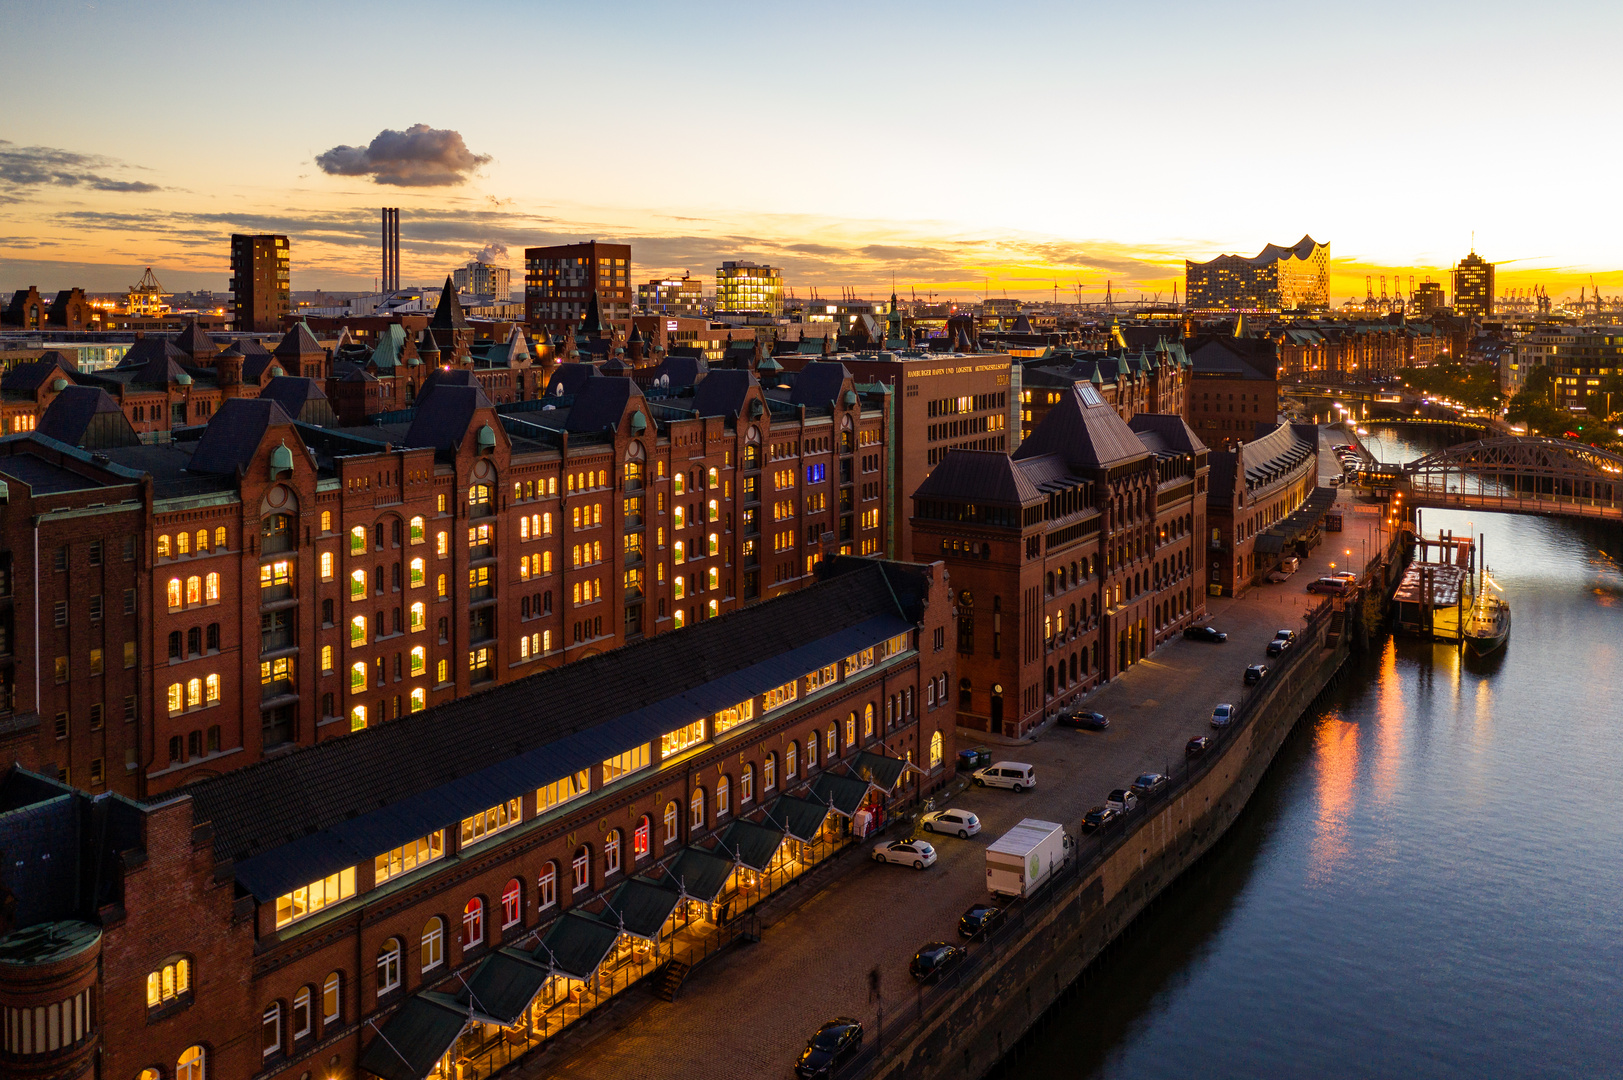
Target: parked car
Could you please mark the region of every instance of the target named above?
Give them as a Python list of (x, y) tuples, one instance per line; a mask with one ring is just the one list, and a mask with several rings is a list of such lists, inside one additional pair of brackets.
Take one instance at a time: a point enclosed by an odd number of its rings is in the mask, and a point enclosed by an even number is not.
[(1005, 913), (1003, 908), (995, 904), (987, 903), (977, 903), (968, 909), (960, 918), (958, 932), (961, 937), (974, 938), (988, 932), (1001, 921)]
[(1121, 812), (1113, 807), (1105, 806), (1096, 806), (1086, 813), (1082, 822), (1082, 830), (1088, 832), (1095, 831), (1119, 816)]
[(863, 1027), (857, 1019), (840, 1017), (823, 1024), (809, 1041), (796, 1064), (794, 1073), (802, 1080), (831, 1076), (837, 1067), (853, 1056), (862, 1045)]
[(1292, 639), (1276, 637), (1266, 645), (1266, 654), (1271, 657), (1280, 655), (1291, 647), (1293, 643)]
[(1357, 584), (1358, 576), (1355, 572), (1347, 571), (1336, 571), (1330, 576), (1347, 582), (1350, 584)]
[(1129, 788), (1111, 790), (1107, 798), (1106, 806), (1116, 809), (1122, 813), (1127, 813), (1136, 808), (1138, 801), (1137, 794)]
[(1321, 577), (1309, 583), (1306, 587), (1307, 591), (1313, 593), (1322, 593), (1338, 595), (1343, 594), (1352, 590), (1352, 585), (1344, 579), (1333, 577)]
[(1269, 669), (1265, 664), (1251, 664), (1245, 670), (1243, 679), (1244, 685), (1256, 685), (1266, 675)]
[(1275, 640), (1284, 640), (1294, 642), (1297, 636), (1295, 631), (1287, 628), (1276, 630)]
[(931, 942), (920, 948), (909, 963), (909, 973), (920, 982), (925, 982), (934, 978), (963, 959), (965, 954), (963, 948), (943, 942)]
[(1217, 643), (1226, 642), (1228, 635), (1212, 626), (1208, 625), (1188, 626), (1183, 632), (1184, 638), (1193, 640)]
[(1190, 739), (1186, 745), (1186, 757), (1194, 757), (1203, 754), (1210, 746), (1212, 742), (1211, 736), (1197, 736)]
[(1145, 796), (1166, 786), (1170, 781), (1166, 775), (1154, 772), (1142, 774), (1131, 784), (1133, 790), (1141, 796)]
[(922, 870), (936, 862), (937, 854), (932, 845), (925, 841), (914, 839), (882, 842), (873, 849), (873, 858), (876, 862), (908, 865), (918, 870)]
[(925, 813), (921, 819), (921, 826), (924, 831), (934, 833), (942, 832), (956, 835), (963, 839), (980, 832), (980, 822), (976, 814), (955, 808)]
[(958, 770), (971, 772), (990, 764), (992, 760), (992, 753), (984, 746), (959, 750), (957, 756)]
[(1005, 787), (1020, 792), (1034, 787), (1036, 783), (1034, 767), (1028, 764), (1013, 762), (999, 762), (991, 766), (980, 769), (972, 775), (977, 786)]
[(1109, 721), (1102, 713), (1081, 709), (1067, 709), (1061, 711), (1056, 718), (1056, 725), (1084, 730), (1101, 731), (1108, 729)]
[(1223, 728), (1229, 725), (1233, 719), (1234, 707), (1230, 704), (1224, 703), (1215, 707), (1211, 720), (1211, 725), (1215, 728)]

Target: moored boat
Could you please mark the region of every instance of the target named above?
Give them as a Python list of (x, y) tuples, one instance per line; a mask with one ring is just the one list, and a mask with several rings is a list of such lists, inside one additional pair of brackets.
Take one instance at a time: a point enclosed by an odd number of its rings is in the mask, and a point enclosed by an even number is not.
[(1511, 623), (1510, 607), (1504, 600), (1485, 594), (1474, 605), (1464, 633), (1465, 640), (1475, 655), (1486, 656), (1502, 646), (1507, 639)]

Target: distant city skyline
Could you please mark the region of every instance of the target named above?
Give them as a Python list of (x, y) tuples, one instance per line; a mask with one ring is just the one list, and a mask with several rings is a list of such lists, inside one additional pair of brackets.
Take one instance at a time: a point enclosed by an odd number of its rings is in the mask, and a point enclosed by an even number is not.
[[(819, 17), (722, 5), (700, 20), (654, 4), (615, 10), (493, 3), (462, 9), (435, 62), (435, 71), (479, 70), (492, 92), (476, 106), (463, 93), (405, 92), (397, 56), (375, 44), (380, 25), (413, 26), (440, 17), (438, 5), (291, 5), (284, 16), (237, 8), (49, 10), (10, 6), (15, 94), (0, 143), (0, 287), (123, 289), (151, 265), (169, 289), (226, 289), (231, 232), (288, 234), (294, 289), (367, 290), (378, 275), (378, 207), (401, 206), (402, 282), (432, 285), (491, 245), (505, 246), (517, 281), (523, 248), (595, 239), (632, 245), (635, 280), (687, 271), (710, 280), (723, 259), (779, 265), (796, 295), (901, 291), (971, 300), (984, 295), (1099, 299), (1108, 279), (1119, 296), (1183, 293), (1183, 264), (1313, 236), (1332, 243), (1331, 305), (1363, 294), (1366, 275), (1448, 281), (1449, 269), (1472, 248), (1496, 264), (1500, 291), (1543, 285), (1556, 299), (1598, 282), (1606, 294), (1623, 293), (1623, 221), (1596, 214), (1579, 178), (1555, 177), (1539, 154), (1496, 152), (1507, 132), (1534, 125), (1545, 142), (1584, 140), (1589, 174), (1604, 177), (1617, 151), (1593, 141), (1621, 80), (1604, 51), (1623, 29), (1623, 10), (1580, 2), (1558, 28), (1503, 3), (1398, 8), (1405, 33), (1388, 34), (1379, 5), (1356, 18), (1250, 3), (1173, 3), (1150, 19), (1138, 9), (1028, 3), (998, 11), (998, 33), (963, 39), (972, 9), (947, 5), (928, 19), (848, 4), (827, 4)], [(131, 57), (217, 55), (257, 40), (276, 61), (214, 113), (185, 64), (130, 64)], [(590, 110), (537, 107), (533, 66), (493, 51), (492, 41), (543, 43), (549, 81), (592, 85)], [(1419, 124), (1423, 101), (1451, 101), (1463, 70), (1516, 72), (1495, 106)], [(343, 46), (346, 79), (330, 79), (330, 52), (281, 47), (314, 33)], [(705, 76), (707, 54), (728, 75), (690, 109), (682, 87)], [(1253, 68), (1291, 64), (1291, 93), (1259, 87)], [(1078, 40), (1136, 43), (1092, 53), (1085, 68), (1066, 60)], [(114, 81), (142, 105), (136, 112), (107, 105)], [(794, 63), (815, 58), (817, 80), (792, 79)], [(88, 74), (59, 79), (63, 56)], [(591, 84), (606, 63), (617, 77)]]

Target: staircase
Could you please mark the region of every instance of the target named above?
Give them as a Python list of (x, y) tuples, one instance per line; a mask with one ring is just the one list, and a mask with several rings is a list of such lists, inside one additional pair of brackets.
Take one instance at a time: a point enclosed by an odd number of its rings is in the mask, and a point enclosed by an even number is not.
[(678, 960), (671, 960), (663, 968), (655, 981), (654, 990), (655, 996), (667, 1002), (673, 1002), (678, 995), (684, 981), (691, 969), (690, 965)]

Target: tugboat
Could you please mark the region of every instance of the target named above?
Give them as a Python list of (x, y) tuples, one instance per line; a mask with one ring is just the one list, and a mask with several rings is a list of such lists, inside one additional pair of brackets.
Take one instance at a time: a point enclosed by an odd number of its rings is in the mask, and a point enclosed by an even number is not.
[[(1511, 624), (1511, 612), (1508, 603), (1484, 589), (1472, 609), (1464, 630), (1464, 636), (1472, 651), (1478, 657), (1487, 656), (1503, 645), (1507, 639)], [(1497, 590), (1497, 585), (1484, 570), (1484, 582)]]

